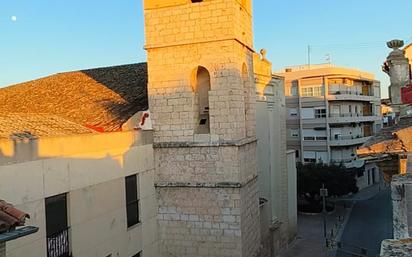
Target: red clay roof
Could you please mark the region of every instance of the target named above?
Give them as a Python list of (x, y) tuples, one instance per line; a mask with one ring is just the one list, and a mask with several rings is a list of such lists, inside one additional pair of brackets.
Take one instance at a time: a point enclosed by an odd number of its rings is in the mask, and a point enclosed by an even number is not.
[(13, 113), (4, 114), (0, 112), (0, 139), (33, 139), (41, 137), (50, 137), (91, 133), (97, 133), (93, 130), (85, 127), (73, 122), (68, 121), (55, 115), (41, 114)]
[(15, 208), (10, 204), (2, 200), (0, 200), (0, 233), (4, 233), (17, 226), (22, 226), (25, 224), (25, 220), (31, 217), (26, 213), (21, 211)]
[(0, 113), (5, 114), (17, 113), (24, 114), (37, 114), (58, 116), (66, 120), (94, 130), (111, 132), (120, 130), (123, 123), (138, 112), (148, 108), (147, 86), (147, 67), (146, 63), (135, 64), (101, 68), (56, 74), (51, 76), (23, 83), (0, 89)]

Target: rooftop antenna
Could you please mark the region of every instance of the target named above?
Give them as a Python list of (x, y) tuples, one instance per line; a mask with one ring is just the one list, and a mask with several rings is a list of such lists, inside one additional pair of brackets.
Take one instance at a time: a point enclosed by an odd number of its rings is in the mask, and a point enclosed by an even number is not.
[(332, 57), (330, 53), (328, 53), (325, 55), (325, 59), (328, 64), (331, 64), (332, 62)]
[(307, 47), (307, 51), (308, 57), (307, 55), (308, 59), (308, 66), (310, 70), (311, 66), (311, 47), (309, 44)]

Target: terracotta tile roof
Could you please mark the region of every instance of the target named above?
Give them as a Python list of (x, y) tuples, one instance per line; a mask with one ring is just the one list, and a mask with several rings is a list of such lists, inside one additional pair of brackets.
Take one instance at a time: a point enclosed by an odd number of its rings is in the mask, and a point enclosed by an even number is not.
[(42, 114), (11, 113), (5, 114), (0, 113), (0, 139), (34, 139), (40, 137), (61, 136), (78, 134), (97, 133), (91, 129), (87, 128), (73, 122), (68, 121), (60, 117), (54, 115)]
[(25, 220), (29, 218), (30, 218), (29, 214), (23, 212), (15, 208), (10, 204), (2, 200), (0, 200), (0, 233), (3, 233), (9, 231), (9, 230), (14, 228), (17, 226), (22, 226), (25, 224)]
[(133, 64), (62, 73), (0, 89), (0, 113), (6, 114), (11, 113), (42, 114), (55, 115), (72, 122), (100, 131), (118, 131), (125, 122), (137, 112), (148, 108), (147, 87), (147, 67), (146, 63)]
[(412, 151), (412, 117), (402, 117), (398, 124), (388, 127), (383, 128), (378, 134), (374, 136), (361, 147), (358, 151), (358, 155), (376, 154), (387, 153), (392, 153), (407, 152)]

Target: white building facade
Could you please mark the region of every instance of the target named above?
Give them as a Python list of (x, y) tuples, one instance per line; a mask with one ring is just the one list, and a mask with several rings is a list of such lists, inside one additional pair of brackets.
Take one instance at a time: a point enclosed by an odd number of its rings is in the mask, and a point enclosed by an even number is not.
[(344, 164), (348, 167), (354, 167), (357, 158), (356, 149), (382, 128), (382, 123), (380, 107), (380, 83), (374, 79), (373, 75), (352, 69), (340, 68), (329, 65), (320, 65), (318, 66), (303, 66), (292, 68), (288, 68), (281, 75), (285, 76), (286, 82), (287, 130), (288, 148), (296, 150), (296, 158), (303, 163), (314, 163), (318, 162)]

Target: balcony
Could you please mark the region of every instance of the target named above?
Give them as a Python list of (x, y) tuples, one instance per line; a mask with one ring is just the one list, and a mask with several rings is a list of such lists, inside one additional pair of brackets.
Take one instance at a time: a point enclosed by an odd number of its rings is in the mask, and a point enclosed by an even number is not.
[(348, 91), (335, 91), (337, 92), (330, 91), (328, 97), (327, 95), (327, 100), (330, 101), (364, 101), (369, 102), (376, 101), (380, 100), (376, 97), (371, 95), (364, 95), (358, 92)]
[(69, 235), (68, 228), (57, 233), (47, 236), (47, 257), (69, 257), (71, 256), (70, 252), (69, 239)]
[(334, 147), (343, 146), (358, 145), (363, 144), (371, 138), (370, 136), (362, 136), (358, 135), (360, 136), (340, 136), (336, 138), (330, 138), (330, 146)]
[(371, 122), (373, 122), (381, 120), (381, 116), (374, 116), (373, 117), (371, 113), (362, 114), (358, 113), (341, 113), (337, 114), (333, 113), (330, 113), (329, 118), (329, 123), (336, 124), (343, 123), (341, 124), (348, 123)]

